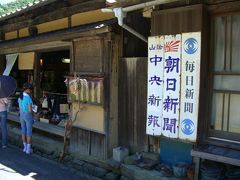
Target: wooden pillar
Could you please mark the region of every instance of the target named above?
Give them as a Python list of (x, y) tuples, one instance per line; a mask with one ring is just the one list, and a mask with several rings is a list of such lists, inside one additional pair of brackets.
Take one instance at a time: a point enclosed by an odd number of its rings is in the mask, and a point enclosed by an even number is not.
[(6, 65), (5, 55), (0, 55), (0, 74), (2, 75), (5, 69)]
[(109, 97), (108, 97), (107, 101), (109, 101), (109, 105), (107, 109), (108, 116), (106, 117), (107, 133), (107, 144), (108, 152), (107, 150), (108, 156), (107, 154), (108, 157), (112, 156), (112, 149), (118, 146), (119, 145), (118, 138), (118, 68), (120, 53), (120, 38), (116, 35), (112, 34), (112, 37), (110, 36), (112, 39), (109, 38), (105, 40), (105, 61), (104, 63), (107, 67), (104, 68), (108, 73), (109, 74), (107, 79), (109, 80), (108, 89), (109, 87), (108, 93), (107, 91)]
[(35, 82), (34, 87), (34, 96), (37, 100), (38, 99), (41, 97), (40, 80), (40, 55), (39, 53), (35, 53), (34, 66), (34, 84)]
[(194, 180), (198, 180), (199, 178), (199, 173), (201, 161), (201, 158), (197, 157), (194, 157), (193, 159), (195, 166)]
[(71, 42), (70, 49), (70, 74), (73, 74), (75, 69), (74, 67), (75, 63), (74, 48), (74, 42)]

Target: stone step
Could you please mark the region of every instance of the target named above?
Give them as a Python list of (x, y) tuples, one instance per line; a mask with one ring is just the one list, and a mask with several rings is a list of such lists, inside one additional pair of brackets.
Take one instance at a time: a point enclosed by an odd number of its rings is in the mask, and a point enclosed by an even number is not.
[[(55, 159), (59, 157), (63, 147), (63, 140), (62, 142), (58, 140), (53, 139), (37, 133), (33, 133), (32, 140), (32, 147), (34, 151), (34, 153), (43, 154), (49, 156), (51, 157), (49, 158)], [(8, 124), (8, 139), (9, 143), (10, 143), (17, 146), (21, 148), (23, 147), (21, 136), (21, 132), (20, 127), (10, 124)]]
[(121, 173), (122, 175), (135, 180), (179, 180), (179, 178), (171, 177), (166, 177), (162, 176), (162, 175), (159, 171), (155, 170), (147, 170), (140, 168), (135, 165), (128, 165), (122, 164), (121, 167)]

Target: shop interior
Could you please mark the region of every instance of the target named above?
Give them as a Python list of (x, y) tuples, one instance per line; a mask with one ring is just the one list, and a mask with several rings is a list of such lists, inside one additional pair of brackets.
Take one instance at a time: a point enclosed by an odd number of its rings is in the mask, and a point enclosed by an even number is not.
[[(26, 82), (31, 82), (35, 88), (34, 89), (35, 92), (32, 93), (33, 101), (37, 106), (37, 110), (34, 119), (41, 122), (46, 123), (57, 125), (65, 123), (63, 121), (68, 118), (69, 112), (68, 102), (67, 97), (67, 87), (64, 81), (70, 70), (70, 50), (57, 50), (59, 51), (43, 52), (39, 52), (33, 56), (36, 58), (37, 56), (38, 67), (33, 63), (32, 67), (25, 68), (23, 64), (21, 64), (21, 55), (20, 53), (11, 71), (10, 75), (16, 79), (18, 87), (15, 95), (8, 98), (11, 102), (9, 106), (9, 111), (17, 113), (19, 112), (17, 101), (18, 94), (20, 93), (22, 85)], [(27, 64), (28, 67), (30, 63), (25, 60)], [(34, 75), (39, 77), (37, 79)], [(37, 94), (40, 97), (36, 97)], [(36, 71), (36, 67), (38, 68)]]

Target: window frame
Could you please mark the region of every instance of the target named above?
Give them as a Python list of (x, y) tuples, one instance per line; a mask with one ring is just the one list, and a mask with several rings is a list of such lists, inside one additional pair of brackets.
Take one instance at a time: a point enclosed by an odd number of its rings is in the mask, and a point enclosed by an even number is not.
[[(215, 37), (214, 28), (214, 19), (217, 17), (226, 16), (226, 17), (230, 16), (231, 17), (235, 15), (240, 15), (240, 8), (232, 7), (234, 10), (226, 12), (221, 12), (221, 9), (224, 9), (224, 6), (228, 6), (226, 4), (222, 4), (220, 8), (216, 10), (212, 10), (211, 7), (209, 8), (210, 16), (210, 27), (209, 31), (210, 37), (208, 42), (210, 43), (209, 54), (209, 72), (208, 70), (209, 80), (208, 78), (209, 87), (207, 88), (209, 92), (208, 114), (207, 123), (206, 121), (205, 127), (207, 127), (207, 135), (205, 139), (205, 142), (226, 147), (230, 147), (236, 149), (240, 149), (240, 132), (238, 133), (228, 132), (220, 130), (214, 130), (210, 129), (212, 118), (212, 110), (213, 96), (215, 92), (218, 92), (226, 94), (230, 96), (230, 94), (240, 94), (240, 91), (215, 90), (214, 89), (213, 85), (214, 81), (214, 77), (217, 75), (225, 75), (223, 76), (232, 75), (236, 75), (240, 77), (240, 71), (239, 73), (222, 71), (214, 71), (214, 43)], [(225, 54), (225, 62), (223, 63), (226, 63), (226, 53), (227, 51), (231, 52), (232, 48), (230, 44), (230, 51), (226, 45), (229, 42), (225, 41), (225, 48), (224, 46)], [(228, 36), (228, 33), (227, 35), (225, 31), (225, 40)], [(228, 19), (226, 22), (225, 29), (226, 31), (227, 27), (226, 28)], [(229, 111), (228, 113), (228, 119), (229, 117)], [(230, 109), (230, 107), (227, 108)], [(230, 34), (231, 36), (231, 31)]]

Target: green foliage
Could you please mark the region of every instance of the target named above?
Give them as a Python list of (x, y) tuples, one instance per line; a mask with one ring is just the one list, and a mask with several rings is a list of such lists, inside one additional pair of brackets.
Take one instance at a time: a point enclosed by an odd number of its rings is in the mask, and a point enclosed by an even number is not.
[(16, 0), (13, 2), (11, 2), (7, 4), (0, 4), (0, 15), (6, 14), (6, 13), (14, 11), (18, 9), (20, 9), (30, 3), (32, 3), (38, 0)]

